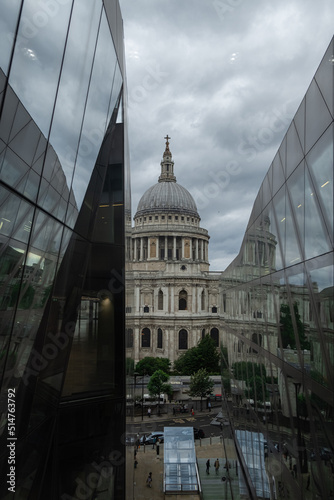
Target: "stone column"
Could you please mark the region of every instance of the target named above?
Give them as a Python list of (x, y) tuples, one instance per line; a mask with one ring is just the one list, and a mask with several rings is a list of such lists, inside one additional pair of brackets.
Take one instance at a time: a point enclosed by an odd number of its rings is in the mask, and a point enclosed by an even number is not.
[(173, 236), (173, 260), (176, 260), (176, 236)]

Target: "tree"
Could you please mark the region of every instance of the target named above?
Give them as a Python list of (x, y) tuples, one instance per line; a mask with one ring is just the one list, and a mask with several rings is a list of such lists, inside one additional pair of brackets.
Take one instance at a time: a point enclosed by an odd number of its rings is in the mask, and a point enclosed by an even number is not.
[(257, 375), (256, 375), (252, 377), (247, 381), (248, 390), (247, 388), (248, 399), (252, 399), (255, 401), (259, 401), (261, 402), (266, 401), (269, 394), (266, 388), (266, 381), (261, 376)]
[(199, 341), (197, 346), (192, 348), (180, 355), (178, 359), (174, 363), (174, 370), (181, 375), (191, 375), (204, 367), (208, 373), (215, 374), (220, 374), (220, 355), (214, 341), (209, 334)]
[(256, 376), (262, 377), (266, 383), (266, 369), (264, 364), (258, 364), (250, 362), (242, 361), (233, 363), (232, 368), (235, 379), (245, 381), (246, 383), (252, 378)]
[(201, 399), (200, 408), (202, 412), (202, 401), (203, 397), (206, 397), (211, 394), (213, 389), (214, 383), (211, 379), (205, 368), (201, 368), (195, 373), (191, 376), (190, 383), (189, 395), (192, 397), (200, 397)]
[(171, 384), (167, 383), (169, 379), (169, 375), (162, 370), (158, 370), (153, 373), (147, 386), (149, 392), (152, 397), (157, 397), (158, 401), (158, 413), (160, 416), (160, 395), (165, 393), (170, 394), (172, 390)]
[(291, 349), (296, 349), (296, 337), (294, 327), (294, 322), (297, 329), (296, 333), (298, 336), (301, 349), (310, 349), (310, 344), (307, 340), (305, 333), (304, 325), (301, 320), (300, 315), (298, 311), (298, 307), (297, 303), (293, 303), (293, 312), (291, 315), (291, 307), (287, 304), (281, 304), (280, 311), (280, 324), (282, 344), (283, 349), (288, 347), (289, 345)]
[(171, 361), (167, 358), (163, 358), (145, 357), (136, 364), (136, 372), (140, 375), (153, 375), (154, 371), (161, 370), (166, 373), (170, 373)]

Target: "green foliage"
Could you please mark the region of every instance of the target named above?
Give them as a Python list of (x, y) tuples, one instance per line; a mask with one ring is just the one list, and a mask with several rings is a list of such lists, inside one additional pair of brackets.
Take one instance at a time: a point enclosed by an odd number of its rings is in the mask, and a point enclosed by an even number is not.
[(267, 400), (269, 394), (266, 388), (265, 379), (258, 375), (255, 375), (248, 380), (247, 383), (248, 388), (247, 389), (247, 394), (248, 398), (252, 399), (255, 401), (260, 401), (262, 402)]
[(170, 378), (168, 374), (161, 370), (158, 370), (153, 373), (147, 386), (149, 393), (152, 397), (158, 397), (158, 413), (160, 413), (160, 394), (166, 394), (170, 395), (172, 391), (172, 385), (167, 383)]
[[(280, 321), (282, 344), (283, 349), (288, 347), (289, 345), (291, 349), (296, 349), (296, 338), (293, 326), (293, 318), (289, 304), (282, 304), (280, 308)], [(293, 308), (293, 313), (297, 330), (297, 332), (301, 349), (310, 349), (310, 344), (307, 340), (305, 333), (305, 329), (300, 317), (297, 303), (294, 303)]]
[(171, 363), (168, 358), (163, 358), (145, 357), (136, 364), (135, 371), (140, 375), (153, 375), (154, 371), (161, 370), (168, 374), (170, 373)]
[[(23, 296), (21, 296), (19, 304), (19, 308), (22, 309), (29, 309), (32, 305), (35, 293), (35, 290), (32, 285), (28, 284), (28, 287), (26, 282), (22, 282), (22, 290), (24, 290), (24, 292)], [(15, 306), (17, 299), (21, 289), (21, 285), (20, 283), (16, 283), (13, 287), (11, 293), (10, 305), (11, 307)]]
[(214, 384), (205, 368), (201, 368), (195, 373), (191, 377), (190, 381), (189, 392), (188, 392), (191, 397), (201, 397), (201, 411), (202, 409), (202, 398), (207, 396), (211, 394)]
[(204, 367), (208, 373), (215, 374), (220, 374), (220, 355), (213, 339), (208, 334), (204, 338), (199, 341), (197, 346), (190, 349), (183, 353), (179, 357), (174, 363), (174, 370), (180, 375), (191, 375)]
[(229, 365), (228, 357), (228, 353), (227, 348), (222, 346), (221, 349), (221, 369), (223, 370), (228, 369)]
[(250, 362), (243, 361), (241, 362), (237, 362), (233, 363), (232, 367), (235, 380), (236, 379), (245, 381), (247, 383), (252, 377), (258, 376), (262, 379), (263, 378), (266, 382), (266, 370), (264, 364), (258, 364)]

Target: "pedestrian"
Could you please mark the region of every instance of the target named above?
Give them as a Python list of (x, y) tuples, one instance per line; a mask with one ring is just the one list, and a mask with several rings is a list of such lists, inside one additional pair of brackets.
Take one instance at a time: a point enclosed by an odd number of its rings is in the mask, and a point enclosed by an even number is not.
[(209, 471), (210, 467), (210, 460), (209, 458), (206, 462), (206, 473), (209, 474), (211, 473)]
[(151, 409), (149, 406), (148, 411), (148, 416), (150, 419), (151, 415)]
[(214, 467), (215, 467), (216, 474), (218, 474), (220, 465), (218, 457), (214, 463)]
[(211, 403), (209, 400), (208, 405), (209, 412), (211, 412)]
[(138, 462), (135, 457), (134, 462), (134, 467), (136, 470), (138, 463)]
[(136, 449), (138, 450), (140, 446), (140, 442), (139, 438), (137, 438), (136, 443)]
[(158, 438), (156, 445), (156, 453), (158, 457), (159, 455), (159, 451), (160, 441)]
[(156, 437), (153, 437), (152, 444), (152, 449), (155, 449), (155, 446), (157, 439)]
[(192, 406), (191, 408), (191, 413), (193, 417), (194, 415), (194, 410)]
[(146, 436), (144, 433), (143, 438), (143, 444), (145, 447), (146, 441)]
[(151, 488), (152, 486), (152, 472), (149, 472), (149, 474), (146, 481), (146, 485)]

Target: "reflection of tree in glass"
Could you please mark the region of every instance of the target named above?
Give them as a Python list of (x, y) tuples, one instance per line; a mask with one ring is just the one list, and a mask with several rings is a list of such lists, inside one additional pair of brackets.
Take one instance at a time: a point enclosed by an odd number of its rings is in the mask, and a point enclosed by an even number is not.
[[(294, 330), (293, 322), (293, 318), (289, 304), (282, 304), (280, 310), (280, 323), (282, 343), (282, 348), (288, 348), (288, 346), (292, 349), (296, 349), (296, 338)], [(310, 344), (307, 340), (305, 333), (305, 329), (300, 317), (298, 310), (298, 305), (294, 302), (293, 309), (293, 313), (298, 336), (301, 349), (310, 349)]]
[(260, 401), (262, 402), (267, 400), (269, 393), (266, 388), (266, 379), (258, 375), (254, 375), (256, 376), (250, 378), (247, 382), (248, 387), (247, 390), (247, 395), (249, 399), (253, 399), (255, 401)]
[(192, 397), (200, 397), (201, 399), (200, 408), (202, 412), (202, 399), (206, 397), (211, 394), (214, 384), (210, 377), (205, 368), (202, 368), (192, 375), (191, 378), (189, 388), (189, 395)]

